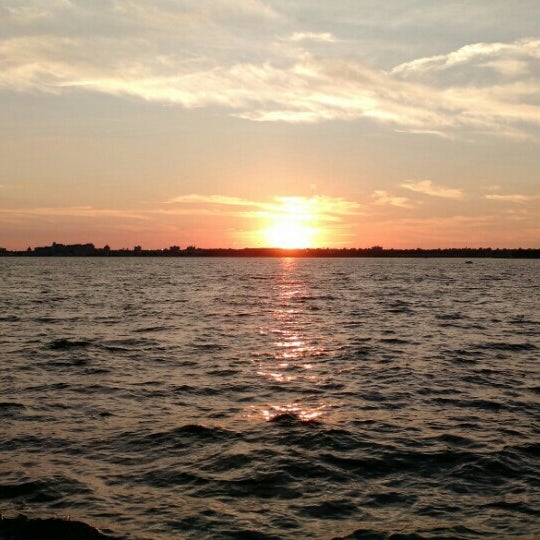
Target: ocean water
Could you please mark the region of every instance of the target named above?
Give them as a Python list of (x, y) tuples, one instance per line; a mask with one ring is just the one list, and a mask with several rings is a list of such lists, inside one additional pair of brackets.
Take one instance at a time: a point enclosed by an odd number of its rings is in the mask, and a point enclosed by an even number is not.
[(540, 538), (540, 261), (437, 259), (75, 259), (2, 258), (0, 266), (0, 510), (5, 516), (27, 515), (29, 519), (69, 516), (117, 537), (133, 539), (214, 538), (218, 539), (451, 538)]

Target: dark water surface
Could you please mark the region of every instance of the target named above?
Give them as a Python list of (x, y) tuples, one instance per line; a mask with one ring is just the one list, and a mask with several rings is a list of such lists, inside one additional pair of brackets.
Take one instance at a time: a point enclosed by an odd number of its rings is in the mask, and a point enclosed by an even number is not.
[(208, 538), (278, 539), (396, 538), (540, 538), (540, 261), (431, 259), (30, 259), (2, 258), (0, 266), (0, 509), (5, 515), (39, 518), (67, 515), (125, 538)]

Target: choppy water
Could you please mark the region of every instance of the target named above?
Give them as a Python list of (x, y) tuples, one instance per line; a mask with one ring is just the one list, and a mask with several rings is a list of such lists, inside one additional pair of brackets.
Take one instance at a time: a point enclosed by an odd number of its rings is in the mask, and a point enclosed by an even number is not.
[(540, 364), (540, 261), (482, 260), (466, 265), (464, 260), (282, 259), (1, 259), (0, 265), (0, 511), (11, 516), (20, 512), (34, 518), (67, 515), (125, 538), (223, 538), (268, 539), (396, 538), (540, 538)]

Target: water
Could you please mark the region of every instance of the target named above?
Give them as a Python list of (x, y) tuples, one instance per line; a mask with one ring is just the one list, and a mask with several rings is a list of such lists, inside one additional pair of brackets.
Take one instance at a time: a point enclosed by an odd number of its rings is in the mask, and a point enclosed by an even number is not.
[(9, 517), (21, 513), (33, 518), (69, 515), (117, 536), (134, 539), (207, 538), (281, 539), (382, 538), (530, 538), (540, 537), (539, 424), (540, 262), (516, 260), (422, 260), (400, 259), (23, 259), (0, 258), (0, 510)]

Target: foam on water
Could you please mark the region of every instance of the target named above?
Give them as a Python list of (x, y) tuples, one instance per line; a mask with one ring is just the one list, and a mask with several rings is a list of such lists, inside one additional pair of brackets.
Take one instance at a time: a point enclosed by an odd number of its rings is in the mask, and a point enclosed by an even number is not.
[[(291, 259), (5, 259), (0, 259), (0, 292), (5, 300), (0, 315), (0, 421), (0, 510), (9, 517), (0, 523), (0, 537), (33, 537), (32, 530), (87, 534), (89, 538), (227, 538), (298, 539), (534, 538), (540, 535), (539, 434), (540, 265), (537, 261), (483, 260), (467, 267), (463, 260)], [(71, 515), (70, 522), (50, 518)]]

